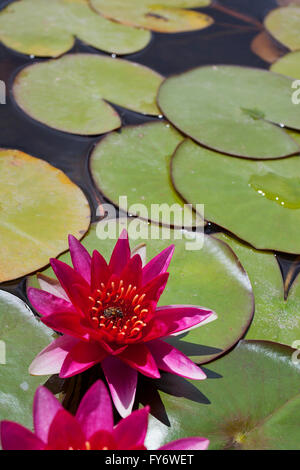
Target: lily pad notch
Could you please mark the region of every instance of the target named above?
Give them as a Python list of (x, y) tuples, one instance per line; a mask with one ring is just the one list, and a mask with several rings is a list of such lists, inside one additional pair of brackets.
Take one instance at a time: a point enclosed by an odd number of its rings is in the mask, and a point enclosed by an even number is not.
[(161, 75), (145, 66), (122, 59), (115, 59), (100, 55), (80, 53), (76, 54), (69, 54), (58, 59), (37, 63), (24, 67), (15, 78), (12, 90), (13, 95), (19, 107), (32, 118), (50, 127), (65, 132), (82, 135), (93, 135), (102, 134), (117, 129), (121, 126), (121, 120), (119, 114), (109, 103), (115, 104), (141, 114), (158, 116), (160, 112), (155, 101), (158, 88), (163, 79)]

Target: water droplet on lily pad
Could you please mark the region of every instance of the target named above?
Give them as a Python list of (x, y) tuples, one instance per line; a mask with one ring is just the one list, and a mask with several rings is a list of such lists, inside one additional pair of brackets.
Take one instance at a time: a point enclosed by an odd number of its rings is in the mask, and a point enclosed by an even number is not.
[(262, 196), (277, 203), (286, 208), (293, 209), (300, 209), (300, 178), (294, 177), (284, 177), (270, 172), (264, 175), (252, 175), (249, 181), (249, 185)]

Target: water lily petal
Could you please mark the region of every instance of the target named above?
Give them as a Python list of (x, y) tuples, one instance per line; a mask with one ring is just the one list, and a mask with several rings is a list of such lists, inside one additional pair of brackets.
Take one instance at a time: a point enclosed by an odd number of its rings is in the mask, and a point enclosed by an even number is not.
[(141, 293), (145, 293), (146, 295), (145, 301), (146, 300), (152, 301), (156, 303), (157, 303), (159, 299), (165, 288), (167, 281), (168, 281), (169, 273), (162, 273), (142, 287)]
[(40, 352), (33, 361), (29, 367), (29, 373), (32, 375), (50, 375), (59, 373), (62, 365), (67, 355), (74, 345), (78, 342), (78, 339), (65, 335), (56, 339)]
[(141, 243), (133, 248), (131, 252), (132, 257), (133, 256), (137, 254), (141, 257), (142, 264), (143, 268), (146, 264), (147, 262), (147, 248), (145, 243)]
[(72, 299), (73, 303), (80, 315), (84, 316), (89, 313), (90, 309), (93, 304), (91, 304), (91, 300), (89, 299), (90, 295), (90, 289), (80, 284), (75, 284), (74, 282), (73, 287)]
[(100, 362), (107, 356), (107, 352), (98, 344), (95, 342), (78, 342), (72, 349), (66, 357), (63, 363), (59, 374), (61, 378), (65, 378), (73, 376), (82, 372), (88, 369), (94, 365)]
[(158, 450), (205, 450), (207, 449), (209, 444), (209, 440), (206, 439), (201, 437), (188, 437), (190, 438), (185, 438), (174, 441), (167, 444), (159, 448)]
[(37, 278), (40, 288), (45, 291), (50, 293), (57, 297), (61, 298), (69, 302), (70, 302), (70, 300), (58, 280), (56, 279), (51, 278), (41, 273), (37, 273)]
[(86, 249), (73, 235), (69, 235), (68, 239), (69, 243), (69, 248), (74, 269), (86, 280), (89, 285), (91, 281), (91, 257), (89, 253)]
[(88, 284), (78, 272), (73, 269), (67, 264), (59, 260), (55, 259), (50, 259), (50, 263), (55, 274), (71, 301), (73, 302), (73, 294), (75, 290), (74, 287), (75, 284), (83, 285), (84, 287), (89, 288)]
[(123, 279), (125, 288), (127, 288), (130, 284), (139, 288), (141, 284), (142, 278), (142, 261), (139, 255), (134, 255), (129, 261), (123, 270), (120, 277)]
[(2, 421), (0, 424), (0, 433), (2, 446), (3, 450), (44, 450), (45, 444), (41, 440), (30, 431), (24, 427), (16, 423), (8, 421)]
[(89, 439), (89, 443), (91, 447), (91, 450), (114, 450), (118, 449), (118, 445), (113, 436), (111, 432), (105, 430), (101, 430), (97, 432)]
[(84, 340), (88, 340), (89, 336), (86, 329), (81, 325), (81, 318), (78, 314), (70, 313), (58, 313), (60, 312), (49, 315), (42, 318), (42, 322), (49, 327), (58, 332), (80, 339)]
[(171, 245), (165, 249), (148, 262), (143, 269), (143, 286), (149, 282), (158, 275), (163, 273), (167, 271), (169, 265), (173, 255), (175, 247), (174, 245)]
[(94, 290), (99, 288), (101, 284), (102, 283), (106, 284), (110, 276), (110, 271), (108, 267), (107, 263), (103, 256), (97, 251), (95, 250), (93, 253), (91, 267), (91, 290), (94, 291)]
[(160, 374), (158, 370), (157, 365), (152, 355), (146, 345), (141, 343), (137, 344), (131, 344), (125, 351), (121, 352), (118, 356), (120, 359), (131, 367), (142, 373), (142, 374), (152, 378), (159, 378)]
[(176, 331), (169, 336), (178, 336), (188, 332), (201, 326), (201, 327), (216, 320), (218, 318), (217, 314), (213, 312), (212, 314), (200, 323), (189, 327), (179, 331)]
[(118, 445), (118, 450), (129, 450), (144, 445), (148, 424), (148, 416), (151, 408), (147, 406), (139, 410), (134, 411), (127, 417), (123, 419), (118, 423), (114, 429), (113, 434)]
[(51, 450), (80, 450), (85, 449), (85, 444), (86, 440), (83, 432), (80, 425), (77, 421), (76, 418), (64, 409), (61, 409), (56, 415), (51, 425), (49, 430), (48, 443), (48, 448)]
[(127, 230), (123, 229), (117, 242), (112, 253), (109, 265), (110, 270), (113, 274), (120, 275), (122, 271), (126, 265), (129, 261), (130, 257), (130, 249)]
[(76, 313), (76, 310), (70, 302), (63, 299), (47, 292), (36, 288), (30, 287), (27, 292), (28, 298), (33, 307), (42, 315), (50, 315), (57, 312), (57, 311), (62, 312)]
[(122, 417), (126, 417), (131, 413), (136, 393), (137, 379), (137, 371), (124, 363), (119, 359), (117, 357), (109, 356), (102, 361), (102, 366), (107, 382), (108, 383), (113, 401), (119, 413)]
[(39, 386), (35, 394), (33, 408), (33, 413), (34, 429), (36, 434), (43, 442), (47, 443), (48, 439), (48, 434), (50, 426), (54, 418), (59, 410), (63, 409), (62, 405), (48, 389), (42, 386)]
[(197, 380), (202, 380), (206, 378), (206, 374), (197, 365), (181, 352), (169, 344), (163, 341), (159, 340), (155, 340), (147, 344), (156, 362), (158, 368), (165, 371), (187, 378)]
[(111, 432), (113, 428), (113, 415), (111, 401), (109, 394), (103, 382), (98, 380), (89, 389), (82, 399), (76, 414), (76, 420), (80, 423), (85, 435), (88, 439), (99, 430), (107, 431)]
[(157, 308), (153, 317), (149, 322), (145, 330), (144, 340), (147, 341), (161, 337), (165, 337), (178, 332), (186, 330), (198, 325), (207, 320), (211, 316), (216, 314), (212, 311), (198, 306), (186, 305), (169, 305)]

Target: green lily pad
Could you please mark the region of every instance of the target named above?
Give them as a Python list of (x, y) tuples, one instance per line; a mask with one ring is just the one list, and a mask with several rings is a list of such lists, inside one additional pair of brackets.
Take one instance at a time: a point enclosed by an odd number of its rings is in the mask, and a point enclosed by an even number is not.
[(270, 69), (274, 72), (282, 74), (296, 79), (300, 79), (300, 51), (296, 51), (288, 54), (279, 59), (273, 64), (272, 65)]
[(89, 45), (107, 52), (119, 54), (125, 54), (132, 53), (144, 48), (150, 41), (151, 35), (146, 31), (118, 24), (100, 16), (90, 8), (88, 0), (23, 0), (13, 2), (0, 12), (0, 39), (5, 45), (22, 53), (44, 57), (56, 57), (66, 52), (74, 46), (75, 36)]
[(236, 66), (204, 66), (167, 79), (161, 85), (158, 96), (158, 103), (163, 113), (176, 127), (201, 144), (221, 152), (237, 156), (258, 159), (264, 159), (285, 157), (299, 152), (299, 146), (286, 134), (285, 130), (273, 123), (287, 126), (296, 129), (300, 129), (300, 116), (299, 109), (293, 105), (291, 98), (293, 92), (292, 85), (293, 81), (287, 77), (262, 70)]
[(59, 59), (33, 64), (22, 69), (15, 79), (13, 86), (14, 97), (21, 108), (33, 118), (49, 126), (63, 131), (85, 135), (90, 135), (104, 133), (115, 129), (121, 126), (121, 121), (117, 112), (108, 104), (106, 100), (140, 113), (158, 115), (159, 111), (155, 103), (157, 90), (162, 80), (160, 75), (148, 68), (135, 63), (119, 59), (114, 59), (93, 54), (70, 54)]
[(5, 291), (0, 291), (0, 380), (1, 384), (0, 395), (0, 421), (6, 419), (18, 422), (30, 428), (32, 427), (32, 404), (34, 392), (38, 386), (45, 382), (45, 377), (34, 377), (29, 375), (28, 368), (34, 357), (53, 340), (53, 333), (38, 320), (33, 314), (27, 305), (17, 297)]
[[(260, 341), (241, 341), (239, 345), (230, 353), (213, 363), (209, 368), (212, 372), (207, 380), (190, 382), (167, 374), (157, 385), (162, 403), (170, 421), (170, 428), (151, 415), (146, 443), (152, 449), (175, 439), (191, 436), (202, 436), (210, 439), (210, 450), (234, 449), (249, 450), (300, 450), (300, 431), (299, 427), (300, 411), (300, 360), (297, 365), (292, 362), (293, 350), (286, 346)], [(159, 413), (157, 403), (153, 401), (150, 411)]]
[(246, 270), (249, 276), (252, 286), (255, 299), (255, 314), (253, 320), (245, 338), (250, 339), (272, 341), (292, 346), (294, 342), (300, 339), (300, 278), (294, 283), (289, 293), (288, 299), (284, 301), (284, 290), (282, 277), (278, 263), (273, 253), (256, 250), (224, 234), (218, 234), (217, 238), (225, 242), (232, 248)]
[(213, 222), (225, 228), (258, 249), (272, 250), (290, 253), (300, 253), (300, 240), (299, 236), (300, 222), (300, 157), (293, 157), (286, 159), (267, 161), (245, 160), (220, 154), (199, 146), (188, 139), (178, 147), (172, 159), (172, 176), (174, 185), (180, 195), (187, 201), (193, 204), (204, 204), (206, 220)]
[(17, 150), (0, 149), (0, 210), (1, 214), (0, 223), (0, 282), (15, 279), (41, 268), (49, 263), (49, 257), (54, 257), (67, 249), (67, 234), (72, 233), (80, 239), (87, 230), (90, 222), (90, 210), (88, 202), (82, 191), (61, 171), (42, 160), (33, 157)]
[(148, 29), (159, 32), (172, 33), (206, 28), (212, 24), (213, 20), (210, 16), (197, 12), (183, 9), (185, 8), (202, 7), (208, 6), (212, 0), (160, 0), (156, 3), (152, 0), (111, 0), (108, 2), (105, 0), (91, 0), (91, 6), (103, 16), (124, 24)]
[[(133, 215), (138, 215), (144, 219), (162, 223), (166, 225), (185, 226), (186, 228), (196, 222), (191, 210), (186, 206), (185, 211), (186, 217), (190, 219), (184, 221), (183, 212), (183, 203), (172, 187), (169, 174), (169, 165), (171, 157), (179, 143), (185, 138), (166, 122), (155, 122), (136, 126), (124, 127), (120, 133), (114, 132), (103, 138), (95, 148), (91, 156), (90, 166), (92, 175), (96, 184), (105, 197), (124, 210)], [(163, 211), (164, 206), (173, 206), (175, 210), (171, 213), (167, 210)], [(202, 219), (197, 221), (198, 225), (203, 225)]]
[(300, 8), (295, 4), (287, 7), (279, 8), (273, 10), (269, 13), (265, 19), (264, 23), (266, 28), (274, 38), (287, 47), (292, 50), (300, 49), (300, 37), (299, 33), (300, 27)]
[[(122, 228), (127, 227), (132, 246), (145, 242), (147, 251), (147, 259), (149, 260), (173, 242), (175, 246), (175, 251), (169, 268), (170, 276), (167, 286), (160, 300), (160, 305), (181, 304), (201, 305), (214, 310), (218, 316), (217, 320), (192, 330), (184, 336), (182, 341), (175, 336), (172, 340), (177, 347), (185, 352), (197, 362), (203, 363), (212, 360), (230, 348), (243, 336), (251, 321), (253, 313), (253, 303), (252, 290), (248, 277), (230, 248), (224, 243), (209, 236), (205, 236), (203, 248), (195, 249), (195, 241), (202, 241), (201, 233), (189, 233), (188, 239), (180, 232), (148, 224), (140, 219), (128, 219), (124, 218), (117, 221), (112, 219), (92, 225), (88, 235), (81, 241), (90, 253), (96, 248), (108, 261), (116, 240)], [(35, 287), (39, 287), (37, 277), (28, 278), (28, 284)], [(66, 253), (59, 258), (70, 264), (70, 255)], [(52, 269), (49, 268), (42, 273), (50, 277), (54, 277)], [(103, 238), (106, 232), (110, 233), (111, 239)], [(192, 243), (192, 247), (186, 243)]]

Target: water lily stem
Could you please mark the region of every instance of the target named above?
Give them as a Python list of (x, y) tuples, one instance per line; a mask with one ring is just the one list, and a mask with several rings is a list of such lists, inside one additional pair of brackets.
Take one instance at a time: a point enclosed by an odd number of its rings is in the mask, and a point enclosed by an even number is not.
[(220, 4), (216, 1), (215, 1), (211, 7), (215, 9), (233, 17), (241, 20), (247, 23), (253, 24), (254, 25), (259, 29), (263, 29), (263, 26), (257, 19), (245, 14), (239, 12), (227, 7)]

